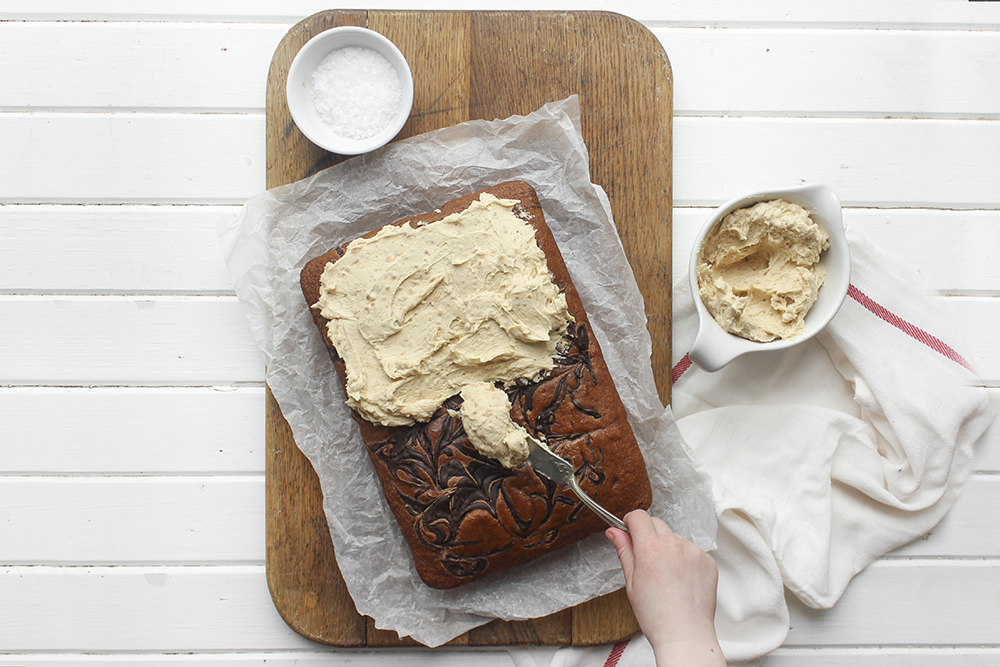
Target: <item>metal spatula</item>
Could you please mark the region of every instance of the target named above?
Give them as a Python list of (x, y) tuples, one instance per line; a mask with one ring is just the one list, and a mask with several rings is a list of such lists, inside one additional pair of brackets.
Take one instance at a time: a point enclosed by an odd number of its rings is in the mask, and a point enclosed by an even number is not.
[(536, 472), (559, 484), (567, 486), (578, 496), (581, 501), (607, 523), (611, 526), (629, 532), (624, 523), (583, 492), (576, 478), (573, 465), (553, 452), (540, 440), (529, 434), (528, 439), (530, 450), (527, 462)]

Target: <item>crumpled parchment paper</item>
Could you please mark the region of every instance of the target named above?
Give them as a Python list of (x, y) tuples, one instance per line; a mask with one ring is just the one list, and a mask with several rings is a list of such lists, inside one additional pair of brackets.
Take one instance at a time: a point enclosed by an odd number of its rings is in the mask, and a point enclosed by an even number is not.
[(265, 359), (267, 382), (293, 432), (295, 440), (318, 473), (338, 564), (359, 612), (373, 617), (377, 628), (392, 630), (433, 647), (495, 618), (517, 620), (540, 617), (616, 590), (624, 584), (615, 551), (601, 533), (513, 570), (451, 590), (439, 591), (423, 585), (414, 569), (407, 544), (387, 506), (356, 424), (351, 419), (340, 384), (299, 288), (299, 273), (304, 263), (331, 248), (398, 219), (429, 211), (451, 199), (509, 180), (524, 180), (533, 186), (586, 309), (644, 455), (654, 492), (653, 513), (704, 549), (714, 546), (715, 516), (706, 478), (697, 470), (667, 408), (659, 402), (650, 365), (651, 340), (647, 330), (642, 300), (613, 223), (608, 198), (602, 189), (590, 182), (588, 156), (580, 131), (577, 96), (545, 106), (528, 116), (492, 121), (472, 121), (403, 140), (329, 168), (309, 178), (262, 193), (248, 201), (237, 215), (220, 222), (219, 235), (231, 279)]

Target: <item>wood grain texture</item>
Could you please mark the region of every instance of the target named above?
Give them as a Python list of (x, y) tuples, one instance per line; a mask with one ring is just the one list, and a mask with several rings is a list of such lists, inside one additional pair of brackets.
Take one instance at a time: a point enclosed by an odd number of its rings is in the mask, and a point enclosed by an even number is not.
[[(546, 103), (576, 94), (580, 95), (582, 133), (590, 151), (592, 179), (608, 192), (619, 233), (645, 301), (654, 346), (652, 363), (662, 401), (669, 403), (671, 238), (671, 150), (672, 81), (669, 61), (659, 41), (645, 27), (620, 15), (595, 12), (490, 12), (330, 11), (311, 16), (291, 29), (276, 51), (268, 79), (267, 110), (267, 187), (272, 188), (305, 177), (346, 158), (324, 152), (306, 141), (290, 119), (284, 93), (287, 68), (298, 49), (312, 35), (334, 25), (365, 25), (389, 37), (405, 54), (415, 73), (414, 107), (398, 139), (473, 119), (492, 119), (530, 113)], [(374, 628), (370, 620), (363, 631), (340, 593), (343, 582), (336, 582), (334, 559), (326, 529), (317, 486), (307, 459), (296, 450), (275, 402), (269, 398), (267, 416), (268, 581), (280, 612), (298, 632), (317, 641), (337, 645), (397, 646), (411, 643)], [(628, 636), (639, 629), (622, 591), (546, 618), (514, 623), (495, 621), (454, 640), (450, 645), (604, 644)], [(302, 611), (305, 589), (314, 593), (308, 613)], [(287, 514), (289, 505), (297, 509), (292, 521)]]
[(266, 567), (268, 586), (276, 608), (288, 625), (306, 638), (339, 646), (364, 646), (366, 637), (366, 624), (355, 608), (337, 564), (322, 505), (322, 496), (315, 472), (295, 445), (290, 428), (282, 416), (270, 389), (266, 393), (266, 493), (265, 497)]

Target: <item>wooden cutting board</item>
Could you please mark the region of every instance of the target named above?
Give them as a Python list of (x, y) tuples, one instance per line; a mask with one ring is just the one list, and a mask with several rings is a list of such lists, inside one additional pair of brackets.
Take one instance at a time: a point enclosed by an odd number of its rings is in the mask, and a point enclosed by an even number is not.
[[(316, 14), (293, 26), (276, 50), (268, 76), (266, 110), (268, 189), (293, 182), (347, 158), (327, 153), (306, 140), (291, 120), (284, 94), (288, 67), (300, 47), (315, 34), (338, 25), (361, 25), (382, 33), (396, 44), (411, 65), (415, 86), (412, 113), (399, 139), (473, 119), (493, 119), (530, 113), (544, 104), (576, 94), (580, 97), (582, 131), (590, 153), (591, 179), (607, 191), (621, 239), (643, 295), (653, 344), (652, 363), (662, 401), (670, 402), (671, 174), (672, 76), (667, 56), (658, 40), (642, 25), (621, 15), (600, 12), (440, 11), (336, 10)], [(266, 500), (267, 580), (276, 608), (290, 626), (305, 637), (334, 646), (377, 647), (415, 645), (412, 641), (375, 628), (371, 619), (358, 615), (339, 572), (322, 506), (319, 483), (306, 457), (298, 450), (277, 404), (268, 390), (266, 409)], [(639, 629), (622, 590), (545, 618), (519, 622), (494, 621), (452, 640), (452, 646), (547, 645), (592, 645), (614, 642)]]

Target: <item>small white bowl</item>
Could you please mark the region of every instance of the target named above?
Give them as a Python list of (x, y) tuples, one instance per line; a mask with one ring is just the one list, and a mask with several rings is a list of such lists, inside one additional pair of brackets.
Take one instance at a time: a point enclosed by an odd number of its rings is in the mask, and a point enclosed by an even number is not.
[[(706, 371), (715, 372), (743, 354), (756, 351), (770, 351), (784, 349), (801, 343), (813, 337), (827, 325), (837, 313), (846, 296), (850, 281), (851, 263), (839, 199), (828, 186), (820, 183), (779, 190), (762, 191), (732, 200), (718, 208), (704, 225), (695, 240), (690, 259), (689, 279), (699, 319), (698, 332), (689, 354), (690, 360)], [(725, 331), (709, 313), (698, 292), (697, 269), (702, 244), (710, 231), (727, 215), (736, 210), (774, 199), (781, 199), (801, 205), (808, 211), (812, 220), (830, 236), (830, 247), (820, 258), (826, 269), (826, 277), (815, 302), (805, 317), (805, 332), (796, 338), (763, 343), (749, 340)]]
[[(357, 155), (372, 151), (386, 144), (397, 135), (409, 117), (413, 99), (413, 79), (408, 63), (397, 47), (383, 35), (369, 29), (352, 26), (343, 26), (329, 29), (314, 36), (299, 50), (289, 69), (286, 88), (287, 101), (292, 118), (299, 129), (310, 141), (330, 152), (343, 155)], [(396, 114), (391, 122), (375, 135), (364, 139), (354, 139), (337, 134), (320, 116), (312, 100), (312, 76), (325, 57), (335, 50), (346, 47), (359, 47), (371, 49), (381, 54), (395, 69), (401, 83), (401, 100)]]

